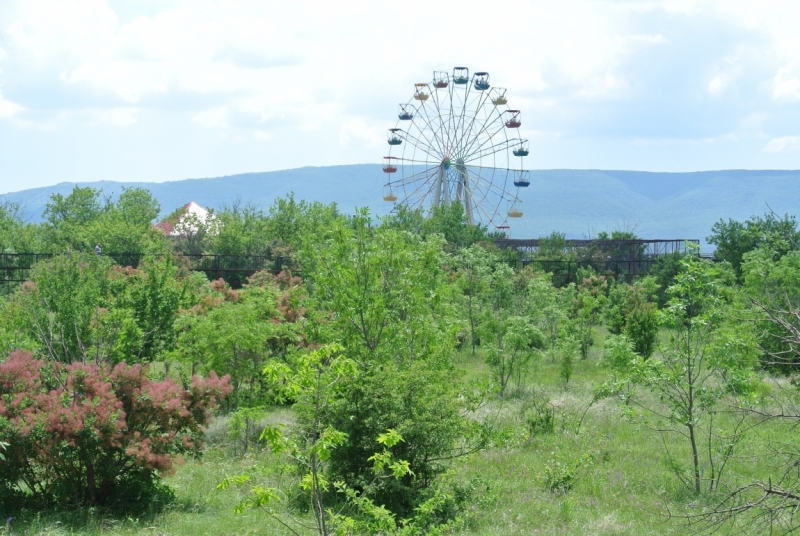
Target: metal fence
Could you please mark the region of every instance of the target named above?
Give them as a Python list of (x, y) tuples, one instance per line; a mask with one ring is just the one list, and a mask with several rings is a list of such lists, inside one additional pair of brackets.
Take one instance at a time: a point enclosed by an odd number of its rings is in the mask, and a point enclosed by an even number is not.
[(608, 260), (604, 261), (582, 260), (565, 261), (561, 260), (525, 260), (508, 261), (512, 267), (517, 269), (529, 266), (537, 271), (551, 273), (553, 282), (557, 286), (563, 286), (577, 281), (579, 269), (590, 267), (598, 274), (615, 279), (623, 279), (630, 283), (636, 278), (647, 275), (651, 269), (658, 261), (657, 259), (627, 260)]
[[(251, 255), (224, 255), (202, 254), (193, 255), (177, 254), (173, 258), (176, 264), (194, 271), (202, 272), (212, 279), (221, 277), (239, 282), (243, 282), (246, 277), (258, 271), (266, 270), (274, 273), (278, 273), (287, 266), (285, 257), (272, 258), (267, 256)], [(53, 257), (53, 254), (33, 253), (1, 253), (0, 258), (0, 283), (20, 283), (30, 279), (31, 270), (36, 263)], [(137, 267), (146, 255), (139, 253), (110, 253), (105, 255), (118, 265)]]
[(588, 239), (568, 239), (556, 240), (544, 238), (540, 239), (500, 239), (493, 242), (499, 247), (505, 249), (514, 249), (527, 256), (537, 255), (543, 247), (549, 250), (558, 250), (561, 254), (576, 253), (581, 254), (586, 257), (595, 256), (599, 254), (617, 259), (633, 260), (638, 259), (648, 259), (677, 253), (682, 254), (687, 252), (687, 245), (699, 247), (699, 239), (612, 239), (608, 240)]

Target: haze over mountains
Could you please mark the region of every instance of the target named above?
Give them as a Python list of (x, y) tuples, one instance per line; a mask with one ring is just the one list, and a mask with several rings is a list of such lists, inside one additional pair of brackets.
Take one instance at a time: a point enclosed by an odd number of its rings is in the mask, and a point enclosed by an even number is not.
[[(780, 215), (800, 213), (800, 170), (784, 171), (735, 170), (686, 173), (658, 173), (630, 171), (579, 170), (537, 170), (531, 172), (531, 186), (520, 190), (525, 213), (521, 220), (511, 220), (512, 238), (536, 238), (557, 230), (572, 238), (581, 238), (605, 231), (634, 229), (639, 236), (650, 238), (697, 238), (704, 242), (714, 222), (722, 218), (744, 219), (755, 214), (761, 215), (771, 209)], [(382, 201), (382, 187), (385, 177), (378, 165), (364, 164), (326, 167), (311, 167), (271, 172), (238, 174), (225, 177), (195, 179), (158, 183), (105, 181), (78, 184), (102, 189), (104, 194), (116, 195), (125, 187), (137, 186), (149, 189), (159, 201), (164, 215), (192, 200), (204, 206), (217, 209), (235, 202), (254, 203), (265, 209), (278, 197), (294, 192), (297, 199), (336, 202), (342, 212), (352, 213), (356, 207), (369, 207), (373, 214), (384, 215), (391, 210), (391, 204)], [(31, 221), (39, 221), (46, 204), (53, 193), (69, 194), (76, 183), (61, 183), (53, 186), (26, 190), (0, 195), (0, 201), (17, 201), (23, 206), (26, 217)]]

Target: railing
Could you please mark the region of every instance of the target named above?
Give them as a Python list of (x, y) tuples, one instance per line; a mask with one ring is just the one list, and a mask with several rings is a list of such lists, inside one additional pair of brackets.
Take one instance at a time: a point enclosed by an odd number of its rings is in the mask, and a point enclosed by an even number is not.
[[(222, 277), (235, 286), (241, 285), (246, 277), (258, 271), (266, 270), (276, 274), (286, 267), (286, 259), (282, 257), (272, 258), (267, 256), (251, 255), (175, 254), (174, 259), (176, 264), (183, 266), (193, 271), (203, 272), (212, 279)], [(530, 265), (536, 270), (553, 274), (553, 283), (560, 286), (577, 281), (578, 268), (592, 267), (596, 273), (617, 279), (623, 276), (629, 283), (635, 278), (648, 274), (653, 265), (657, 262), (657, 258), (646, 258), (637, 260), (607, 260), (603, 261), (589, 260), (548, 260), (528, 259), (508, 261), (511, 266), (518, 269)], [(30, 270), (36, 263), (53, 257), (53, 254), (31, 253), (1, 253), (0, 258), (0, 283), (20, 283), (30, 279)], [(112, 253), (105, 255), (119, 265), (137, 267), (146, 255), (139, 253)], [(299, 270), (292, 270), (299, 275)]]
[(529, 265), (535, 270), (552, 274), (553, 285), (562, 286), (570, 283), (577, 282), (579, 268), (591, 267), (597, 274), (616, 279), (623, 278), (630, 283), (636, 278), (647, 275), (652, 267), (657, 263), (657, 259), (629, 260), (608, 260), (604, 261), (584, 260), (573, 260), (569, 261), (559, 260), (524, 260), (510, 261), (510, 265), (514, 268), (521, 268)]
[[(277, 274), (286, 266), (284, 257), (271, 258), (267, 256), (251, 255), (224, 255), (202, 254), (193, 255), (175, 254), (173, 258), (176, 264), (184, 266), (193, 271), (205, 272), (209, 277), (216, 278), (221, 277), (230, 278), (242, 282), (245, 277), (259, 271), (266, 270)], [(32, 253), (1, 253), (0, 258), (0, 283), (20, 283), (30, 279), (30, 271), (35, 264), (43, 260), (52, 258), (54, 254)], [(146, 255), (139, 253), (110, 253), (103, 255), (113, 260), (116, 265), (137, 267)]]
[(502, 249), (514, 249), (527, 255), (536, 254), (542, 246), (559, 249), (563, 253), (582, 251), (587, 253), (596, 252), (603, 252), (616, 258), (625, 257), (631, 259), (648, 258), (679, 253), (686, 253), (688, 244), (699, 248), (699, 239), (611, 239), (607, 240), (589, 239), (565, 239), (561, 240), (543, 239), (500, 239), (493, 242)]

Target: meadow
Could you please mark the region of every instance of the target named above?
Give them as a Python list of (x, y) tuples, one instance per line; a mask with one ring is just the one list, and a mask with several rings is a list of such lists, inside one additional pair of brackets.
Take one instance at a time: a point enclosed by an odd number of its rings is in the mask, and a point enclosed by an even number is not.
[[(541, 241), (535, 257), (581, 264), (572, 282), (522, 266), (516, 251), (497, 248), (486, 228), (469, 226), (460, 205), (434, 210), (430, 216), (407, 210), (375, 223), (366, 210), (345, 217), (333, 206), (283, 199), (266, 212), (239, 206), (185, 226), (192, 231), (170, 239), (150, 223), (159, 209), (145, 191), (127, 191), (116, 204), (100, 205), (99, 192), (77, 189), (68, 198), (53, 197), (44, 224), (26, 224), (6, 209), (2, 238), (21, 250), (35, 245), (52, 253), (31, 269), (29, 281), (6, 288), (0, 302), (0, 514), (8, 520), (0, 530), (12, 534), (434, 534), (699, 534), (719, 530), (738, 534), (789, 533), (798, 526), (794, 513), (800, 501), (799, 453), (793, 441), (798, 411), (800, 235), (793, 217), (719, 221), (712, 230), (718, 258), (704, 260), (691, 247), (658, 260), (649, 274), (630, 281), (594, 270), (633, 235), (620, 231), (582, 249), (572, 249), (558, 232)], [(189, 269), (184, 257), (199, 252), (251, 255), (261, 252), (282, 268), (214, 280)], [(111, 256), (88, 253), (97, 241), (144, 252), (136, 267), (116, 265)]]
[[(642, 422), (626, 416), (623, 406), (614, 398), (592, 403), (596, 385), (608, 379), (610, 371), (599, 363), (605, 329), (598, 331), (599, 340), (588, 359), (576, 362), (575, 373), (566, 386), (559, 376), (558, 364), (545, 359), (532, 364), (526, 383), (503, 400), (494, 400), (479, 411), (492, 419), (495, 433), (491, 447), (457, 461), (452, 468), (452, 479), (473, 492), (461, 521), (446, 534), (503, 536), (537, 534), (634, 535), (662, 535), (694, 533), (688, 518), (704, 503), (680, 484), (667, 461), (667, 455), (687, 459), (687, 445), (649, 430)], [(237, 491), (216, 489), (225, 476), (255, 471), (267, 479), (281, 479), (282, 462), (257, 440), (252, 450), (241, 456), (241, 440), (229, 439), (229, 417), (219, 416), (209, 426), (209, 442), (201, 460), (184, 462), (164, 481), (176, 491), (177, 501), (162, 511), (144, 513), (137, 517), (121, 517), (91, 509), (20, 514), (3, 529), (8, 534), (75, 535), (221, 535), (294, 534), (259, 510), (233, 513), (242, 495)], [(732, 481), (747, 481), (770, 476), (770, 464), (763, 459), (764, 437), (753, 437), (741, 446), (729, 469)], [(534, 398), (550, 401), (554, 412), (553, 431), (532, 434), (525, 413), (526, 402)], [(573, 463), (587, 454), (591, 457), (584, 465), (569, 472), (572, 486), (568, 492), (548, 490), (546, 468)], [(474, 356), (462, 350), (457, 357), (465, 381), (492, 375), (480, 353)], [(271, 408), (261, 424), (293, 423), (293, 412), (282, 407)], [(793, 431), (776, 428), (770, 439), (792, 441)], [(293, 513), (311, 525), (311, 516)], [(724, 528), (736, 533), (735, 524)]]

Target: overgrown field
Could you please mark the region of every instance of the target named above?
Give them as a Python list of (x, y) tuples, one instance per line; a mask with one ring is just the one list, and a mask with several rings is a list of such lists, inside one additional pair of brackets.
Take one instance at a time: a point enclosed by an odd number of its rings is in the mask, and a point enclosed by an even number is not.
[[(265, 213), (252, 207), (232, 207), (205, 221), (190, 221), (172, 238), (151, 227), (158, 208), (146, 191), (131, 190), (102, 206), (97, 191), (77, 188), (70, 197), (53, 197), (41, 225), (25, 224), (9, 206), (0, 207), (0, 239), (11, 249), (37, 244), (54, 254), (37, 264), (25, 284), (7, 287), (0, 299), (0, 518), (8, 519), (0, 531), (16, 534), (286, 534), (411, 536), (457, 534), (696, 534), (720, 531), (736, 534), (790, 533), (800, 527), (800, 451), (795, 440), (800, 411), (800, 232), (792, 217), (719, 222), (708, 240), (718, 246), (716, 263), (690, 250), (660, 258), (649, 276), (630, 281), (594, 271), (608, 259), (642, 256), (631, 233), (616, 233), (574, 250), (556, 233), (541, 241), (536, 257), (581, 262), (576, 281), (521, 266), (517, 252), (498, 249), (487, 229), (469, 225), (459, 204), (434, 209), (429, 215), (403, 209), (377, 223), (364, 211), (345, 217), (332, 206), (280, 200)], [(282, 268), (213, 281), (189, 268), (184, 255), (199, 252), (261, 255)], [(134, 248), (138, 266), (123, 266), (86, 250), (96, 241)]]
[[(529, 380), (506, 399), (493, 401), (480, 411), (492, 418), (495, 431), (491, 446), (453, 464), (453, 480), (472, 492), (462, 522), (448, 534), (483, 535), (573, 534), (609, 535), (690, 534), (687, 517), (702, 503), (678, 482), (667, 459), (667, 453), (687, 460), (688, 450), (678, 441), (667, 439), (667, 450), (661, 436), (627, 415), (613, 398), (592, 404), (594, 386), (608, 379), (608, 370), (599, 365), (600, 352), (596, 347), (587, 360), (576, 362), (575, 373), (566, 387), (559, 376), (558, 365), (545, 359), (532, 364)], [(278, 478), (284, 468), (261, 442), (245, 455), (241, 455), (241, 440), (230, 440), (229, 417), (217, 417), (209, 428), (210, 442), (202, 460), (184, 462), (166, 482), (175, 489), (177, 500), (163, 511), (132, 517), (118, 517), (89, 509), (40, 513), (24, 512), (8, 524), (14, 534), (145, 534), (150, 535), (291, 534), (266, 514), (255, 510), (233, 513), (242, 495), (234, 490), (217, 490), (218, 484), (228, 475), (252, 472), (263, 474), (265, 480)], [(769, 462), (761, 459), (764, 437), (751, 437), (740, 449), (730, 469), (731, 478), (744, 481), (769, 477)], [(531, 432), (528, 405), (532, 399), (550, 400), (554, 417), (552, 432)], [(463, 350), (457, 358), (468, 379), (491, 377), (482, 357)], [(260, 424), (292, 423), (294, 414), (284, 408), (271, 408)], [(569, 491), (552, 491), (548, 489), (548, 469), (572, 486)], [(777, 429), (770, 438), (790, 442), (795, 437), (793, 431)]]

